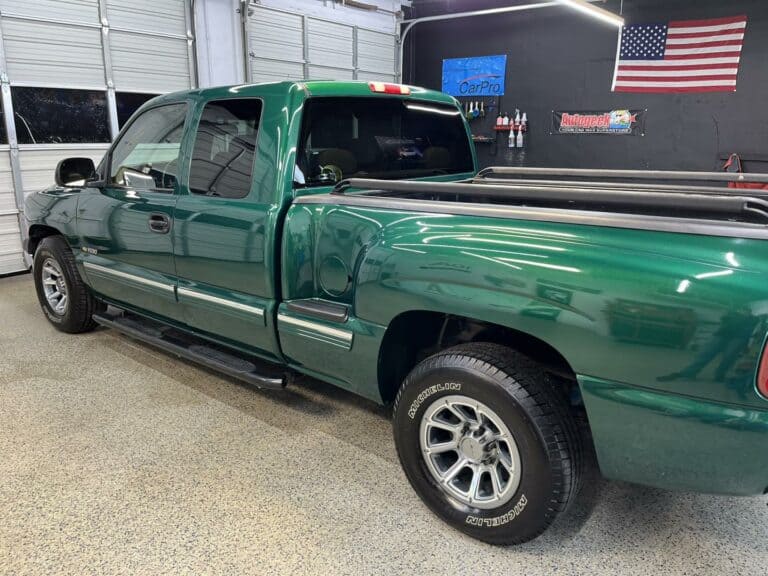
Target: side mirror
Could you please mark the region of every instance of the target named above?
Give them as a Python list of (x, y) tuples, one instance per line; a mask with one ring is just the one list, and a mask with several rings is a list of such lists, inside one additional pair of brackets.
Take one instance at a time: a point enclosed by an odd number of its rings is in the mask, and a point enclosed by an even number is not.
[(96, 171), (93, 160), (89, 158), (79, 157), (75, 157), (62, 160), (58, 163), (55, 173), (55, 181), (58, 186), (75, 186), (84, 184), (85, 181), (93, 177)]

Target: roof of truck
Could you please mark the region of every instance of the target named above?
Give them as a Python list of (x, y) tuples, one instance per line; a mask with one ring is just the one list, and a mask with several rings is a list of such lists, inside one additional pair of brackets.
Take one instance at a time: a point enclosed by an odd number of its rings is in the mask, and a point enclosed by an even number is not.
[(457, 102), (453, 97), (445, 93), (414, 86), (408, 86), (410, 93), (405, 95), (378, 93), (372, 90), (368, 81), (341, 81), (319, 80), (308, 80), (304, 81), (287, 81), (256, 83), (222, 86), (181, 91), (160, 96), (156, 100), (170, 101), (179, 100), (191, 94), (199, 95), (206, 98), (215, 99), (230, 96), (234, 93), (243, 96), (257, 96), (267, 91), (288, 93), (294, 90), (306, 91), (309, 96), (338, 96), (355, 97), (363, 96), (386, 97), (406, 97), (427, 100), (433, 102), (453, 105)]

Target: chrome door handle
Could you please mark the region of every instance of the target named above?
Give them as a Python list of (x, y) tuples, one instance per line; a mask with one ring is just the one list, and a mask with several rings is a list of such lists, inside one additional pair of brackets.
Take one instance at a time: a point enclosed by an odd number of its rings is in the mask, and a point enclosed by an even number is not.
[(149, 218), (149, 227), (152, 232), (163, 234), (168, 233), (170, 229), (170, 221), (169, 217), (165, 214), (159, 213), (152, 213)]

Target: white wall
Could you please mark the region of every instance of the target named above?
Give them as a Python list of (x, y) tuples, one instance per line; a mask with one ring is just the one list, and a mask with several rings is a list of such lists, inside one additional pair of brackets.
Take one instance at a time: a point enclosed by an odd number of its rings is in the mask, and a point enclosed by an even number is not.
[(396, 33), (396, 20), (395, 13), (400, 10), (401, 4), (406, 4), (398, 0), (360, 0), (368, 4), (379, 6), (379, 11), (370, 11), (358, 8), (344, 6), (330, 0), (258, 0), (252, 3), (261, 6), (274, 8), (332, 20), (349, 25), (354, 25), (392, 34)]
[(203, 87), (242, 83), (245, 79), (245, 70), (243, 48), (243, 35), (239, 0), (197, 0), (194, 4), (195, 12), (195, 24), (199, 86)]

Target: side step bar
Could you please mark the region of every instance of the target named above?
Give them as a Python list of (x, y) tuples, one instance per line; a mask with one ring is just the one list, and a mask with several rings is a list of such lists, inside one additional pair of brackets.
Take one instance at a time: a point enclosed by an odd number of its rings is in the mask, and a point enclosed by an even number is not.
[(129, 313), (112, 313), (109, 309), (106, 313), (93, 315), (94, 321), (103, 326), (114, 329), (130, 337), (144, 342), (185, 359), (195, 362), (212, 369), (261, 388), (282, 390), (286, 385), (286, 372), (280, 367), (239, 353), (199, 338), (169, 326)]

